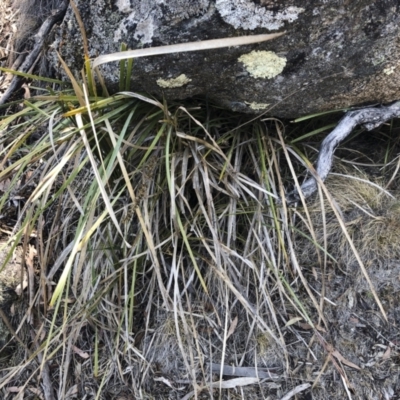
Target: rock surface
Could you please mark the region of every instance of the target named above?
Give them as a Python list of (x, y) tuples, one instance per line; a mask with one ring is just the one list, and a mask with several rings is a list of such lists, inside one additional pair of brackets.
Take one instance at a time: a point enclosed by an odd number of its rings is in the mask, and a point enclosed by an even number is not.
[[(286, 31), (285, 35), (274, 40), (249, 46), (140, 58), (134, 62), (131, 90), (144, 92), (171, 100), (201, 95), (231, 110), (253, 113), (265, 112), (269, 115), (291, 118), (311, 113), (363, 104), (389, 102), (400, 98), (400, 46), (399, 42), (400, 4), (397, 0), (376, 1), (370, 0), (289, 0), (284, 2), (268, 0), (75, 0), (85, 25), (91, 57), (119, 51), (122, 41), (131, 49), (149, 47), (220, 38)], [(63, 23), (58, 30), (54, 46), (76, 74), (83, 66), (83, 51), (81, 35), (73, 12), (69, 10)], [(108, 83), (117, 91), (119, 75), (117, 62), (100, 66)], [(54, 65), (59, 63), (54, 56)]]

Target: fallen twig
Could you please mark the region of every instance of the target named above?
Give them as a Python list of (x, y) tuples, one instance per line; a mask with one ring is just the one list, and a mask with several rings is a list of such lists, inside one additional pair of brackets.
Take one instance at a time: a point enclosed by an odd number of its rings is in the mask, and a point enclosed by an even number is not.
[[(322, 143), (319, 155), (317, 161), (315, 170), (310, 173), (317, 174), (322, 181), (326, 179), (332, 167), (333, 155), (336, 148), (352, 131), (359, 124), (369, 131), (379, 126), (389, 120), (400, 116), (400, 101), (397, 101), (387, 106), (374, 107), (351, 111), (346, 114), (340, 121), (336, 128), (326, 137)], [(311, 177), (304, 182), (300, 187), (302, 193), (305, 199), (317, 191), (317, 183), (315, 177)], [(298, 202), (300, 199), (299, 190), (295, 189), (286, 195), (286, 201), (290, 204)]]

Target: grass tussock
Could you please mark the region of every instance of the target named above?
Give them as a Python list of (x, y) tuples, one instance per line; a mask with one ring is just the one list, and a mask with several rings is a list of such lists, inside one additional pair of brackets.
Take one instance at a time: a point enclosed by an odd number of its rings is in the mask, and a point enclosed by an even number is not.
[[(332, 301), (342, 293), (333, 282), (341, 276), (334, 273), (333, 265), (340, 269), (354, 264), (354, 256), (331, 208), (339, 209), (347, 230), (364, 262), (397, 258), (396, 201), (393, 194), (363, 176), (334, 176), (326, 183), (335, 200), (322, 197), (304, 209), (276, 207), (285, 168), (284, 148), (291, 149), (281, 142), (282, 125), (278, 122), (243, 121), (222, 110), (209, 111), (200, 103), (168, 106), (142, 95), (125, 92), (112, 98), (94, 98), (92, 104), (66, 111), (66, 105), (75, 97), (41, 96), (26, 102), (22, 113), (3, 118), (2, 161), (2, 209), (11, 233), (7, 246), (35, 246), (35, 268), (28, 268), (29, 282), (27, 292), (20, 296), (19, 334), (34, 347), (18, 353), (11, 369), (3, 373), (0, 388), (6, 394), (8, 387), (26, 379), (28, 388), (41, 367), (47, 369), (52, 388), (59, 398), (90, 383), (94, 396), (127, 394), (139, 398), (164, 398), (177, 396), (226, 393), (221, 378), (235, 374), (227, 367), (238, 366), (243, 380), (234, 381), (241, 396), (252, 398), (270, 395), (280, 396), (294, 386), (287, 378), (289, 371), (298, 371), (302, 364), (293, 366), (294, 359), (311, 359), (322, 362), (332, 339)], [(327, 399), (331, 391), (325, 378), (312, 391)], [(359, 270), (357, 275), (364, 292), (370, 288)], [(268, 374), (267, 384), (255, 383), (259, 374)], [(28, 364), (34, 374), (23, 379)], [(304, 383), (305, 375), (298, 374), (297, 383)], [(356, 365), (355, 355), (346, 362)], [(377, 307), (372, 294), (369, 305)], [(390, 235), (384, 228), (393, 223)], [(27, 320), (33, 330), (26, 330)]]
[[(42, 395), (46, 400), (54, 398), (130, 398), (151, 399), (174, 398), (215, 398), (278, 399), (295, 390), (319, 399), (344, 398), (351, 391), (368, 400), (399, 389), (399, 372), (397, 334), (392, 329), (398, 322), (398, 306), (394, 298), (399, 289), (394, 279), (398, 270), (398, 207), (396, 186), (388, 192), (383, 176), (374, 180), (354, 170), (328, 180), (313, 203), (291, 208), (276, 202), (291, 182), (298, 185), (297, 172), (315, 156), (309, 133), (302, 132), (308, 143), (288, 142), (284, 124), (276, 119), (260, 120), (230, 113), (200, 100), (169, 104), (128, 90), (132, 62), (121, 62), (121, 92), (110, 97), (97, 71), (91, 69), (87, 59), (85, 82), (78, 82), (64, 64), (72, 89), (38, 89), (34, 97), (9, 107), (0, 121), (0, 198), (3, 269), (19, 247), (28, 285), (4, 307), (1, 358), (0, 392), (4, 398), (16, 392), (21, 396)], [(382, 379), (366, 383), (361, 379), (367, 367)]]
[[(15, 114), (3, 119), (2, 162), (1, 176), (11, 190), (3, 190), (2, 205), (12, 232), (8, 243), (36, 246), (38, 270), (32, 272), (29, 300), (39, 316), (48, 315), (45, 320), (29, 315), (38, 330), (46, 330), (46, 336), (36, 350), (37, 354), (65, 354), (64, 366), (51, 378), (60, 380), (59, 395), (64, 396), (67, 391), (67, 373), (77, 341), (93, 355), (92, 373), (105, 379), (98, 391), (118, 374), (122, 380), (127, 367), (135, 389), (142, 391), (154, 381), (154, 373), (171, 374), (182, 383), (193, 385), (200, 379), (211, 379), (210, 364), (205, 349), (212, 349), (214, 363), (224, 364), (228, 359), (240, 364), (245, 360), (257, 360), (257, 366), (283, 369), (285, 347), (272, 296), (293, 302), (276, 284), (286, 280), (275, 259), (286, 251), (279, 243), (283, 238), (270, 228), (279, 223), (273, 199), (276, 190), (270, 176), (277, 167), (263, 123), (240, 128), (222, 111), (205, 120), (204, 107), (170, 107), (131, 92), (109, 99), (99, 99), (82, 118), (75, 110), (65, 113), (64, 99), (55, 98), (50, 104), (44, 95), (28, 103), (20, 119)], [(253, 326), (252, 330), (270, 339), (259, 356), (254, 353), (252, 339), (243, 330), (249, 324)], [(234, 349), (227, 345), (228, 338), (240, 338)], [(17, 373), (4, 375), (3, 389)], [(276, 349), (274, 357), (264, 357), (268, 347)], [(242, 356), (238, 359), (238, 345)]]

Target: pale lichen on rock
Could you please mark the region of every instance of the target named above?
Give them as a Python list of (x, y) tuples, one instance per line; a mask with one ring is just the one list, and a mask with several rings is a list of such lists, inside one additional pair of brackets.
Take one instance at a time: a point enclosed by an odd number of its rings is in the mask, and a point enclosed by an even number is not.
[(151, 4), (143, 4), (140, 10), (135, 8), (131, 5), (129, 0), (117, 0), (116, 5), (121, 13), (128, 14), (120, 23), (114, 34), (114, 42), (120, 42), (125, 34), (126, 35), (132, 26), (136, 25), (134, 36), (134, 38), (138, 40), (140, 39), (143, 44), (147, 43), (151, 43), (154, 32), (154, 11), (150, 5)]
[(253, 51), (249, 53), (243, 55), (237, 60), (243, 63), (248, 71), (252, 77), (257, 78), (266, 78), (270, 79), (276, 76), (281, 73), (286, 65), (286, 58), (279, 56), (273, 52), (269, 51)]
[(115, 4), (121, 13), (128, 14), (120, 22), (114, 34), (114, 42), (119, 42), (134, 29), (133, 38), (144, 44), (152, 43), (153, 39), (157, 32), (159, 26), (166, 22), (172, 26), (182, 21), (202, 14), (209, 8), (209, 0), (199, 0), (195, 1), (189, 0), (159, 0), (155, 2), (151, 0), (143, 0), (139, 2), (132, 2), (129, 0), (117, 0)]
[(165, 88), (174, 88), (181, 87), (185, 85), (191, 81), (192, 80), (185, 75), (186, 74), (182, 74), (178, 76), (179, 77), (168, 79), (163, 79), (161, 78), (157, 80), (157, 83), (160, 87)]
[(282, 27), (285, 22), (292, 22), (296, 20), (299, 14), (303, 12), (304, 8), (293, 6), (281, 7), (281, 9), (277, 11), (268, 10), (267, 8), (260, 6), (249, 0), (216, 0), (216, 7), (224, 21), (237, 29), (239, 28), (251, 30), (262, 27), (271, 30), (276, 30)]
[(130, 13), (132, 10), (131, 5), (129, 0), (117, 0), (115, 4), (119, 11), (123, 13)]
[(251, 110), (259, 111), (267, 109), (270, 105), (269, 103), (265, 103), (249, 102), (245, 102), (245, 104), (247, 104), (249, 108), (253, 109)]

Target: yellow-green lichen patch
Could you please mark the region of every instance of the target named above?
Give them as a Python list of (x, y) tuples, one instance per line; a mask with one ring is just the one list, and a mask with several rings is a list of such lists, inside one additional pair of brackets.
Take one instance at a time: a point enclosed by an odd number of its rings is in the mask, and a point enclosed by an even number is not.
[(287, 61), (285, 57), (280, 57), (271, 51), (253, 51), (249, 53), (243, 55), (237, 60), (244, 64), (248, 72), (255, 78), (266, 78), (270, 79), (276, 76), (281, 73), (286, 65), (286, 61)]
[(397, 67), (393, 65), (391, 66), (390, 66), (384, 69), (383, 71), (386, 75), (390, 75), (393, 74), (396, 68)]
[(168, 79), (163, 79), (161, 78), (157, 80), (157, 83), (160, 87), (165, 88), (174, 88), (181, 87), (190, 82), (192, 80), (185, 75), (186, 74), (182, 74), (178, 76), (179, 77)]
[(265, 103), (249, 102), (245, 102), (251, 109), (256, 110), (264, 110), (269, 107), (269, 103)]

